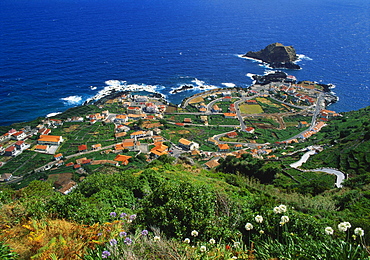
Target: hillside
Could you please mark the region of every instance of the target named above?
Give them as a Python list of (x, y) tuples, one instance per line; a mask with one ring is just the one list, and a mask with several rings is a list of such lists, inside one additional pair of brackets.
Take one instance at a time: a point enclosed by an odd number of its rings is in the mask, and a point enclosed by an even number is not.
[[(294, 110), (277, 99), (252, 94), (246, 99), (238, 92), (234, 92), (226, 101), (222, 94), (213, 98), (194, 97), (188, 100), (190, 105), (164, 114), (162, 118), (150, 115), (144, 119), (134, 119), (121, 125), (110, 122), (114, 118), (123, 119), (128, 111), (136, 108), (116, 106), (113, 101), (104, 105), (79, 107), (65, 112), (59, 119), (44, 120), (43, 124), (50, 123), (53, 134), (65, 137), (54, 155), (37, 152), (37, 136), (32, 136), (22, 143), (7, 139), (4, 143), (14, 145), (35, 144), (34, 150), (24, 149), (20, 155), (10, 157), (1, 169), (15, 173), (15, 178), (0, 186), (0, 204), (0, 256), (5, 259), (255, 259), (344, 259), (350, 256), (354, 259), (367, 259), (369, 238), (365, 235), (370, 231), (369, 154), (369, 107), (339, 115), (333, 111), (323, 110), (333, 115), (329, 120), (324, 120), (311, 125), (320, 129), (313, 132), (305, 127), (303, 133), (312, 133), (308, 138), (290, 137), (302, 135), (301, 125), (310, 118), (312, 108), (303, 104)], [(239, 107), (245, 115), (242, 119), (224, 118), (218, 113), (208, 114), (206, 126), (202, 117), (191, 111), (211, 107), (225, 110), (242, 101)], [(334, 187), (335, 175), (310, 170), (326, 167), (336, 168), (349, 176), (341, 188)], [(296, 168), (290, 166), (308, 152), (313, 152), (307, 162)], [(238, 129), (245, 122), (257, 129), (251, 133), (231, 129)], [(16, 125), (26, 131), (37, 126), (38, 121)], [(141, 136), (149, 126), (162, 135)], [(260, 111), (258, 117), (248, 115), (249, 110), (255, 111), (257, 106)], [(107, 114), (105, 121), (92, 122), (92, 116), (97, 118)], [(311, 91), (318, 91), (312, 83), (305, 83)], [(195, 151), (179, 147), (180, 145), (195, 146)], [(221, 146), (216, 146), (213, 141), (223, 142)], [(243, 144), (241, 149), (233, 144)], [(57, 157), (64, 155), (62, 162)], [(82, 118), (90, 118), (85, 123)]]
[[(351, 190), (333, 190), (321, 195), (314, 196), (295, 193), (286, 193), (270, 185), (261, 184), (257, 181), (237, 174), (228, 174), (209, 171), (182, 163), (173, 166), (169, 157), (164, 156), (140, 170), (109, 171), (109, 167), (102, 169), (87, 177), (73, 192), (66, 196), (55, 192), (50, 182), (34, 181), (27, 188), (17, 191), (3, 188), (1, 195), (1, 238), (20, 255), (20, 259), (48, 259), (54, 256), (60, 259), (81, 259), (75, 254), (84, 255), (84, 259), (100, 259), (109, 254), (109, 259), (120, 259), (130, 256), (134, 259), (270, 259), (277, 257), (296, 255), (293, 259), (317, 259), (312, 255), (320, 254), (325, 259), (343, 259), (344, 255), (351, 253), (362, 259), (367, 255), (365, 250), (358, 250), (350, 244), (365, 243), (361, 235), (362, 229), (366, 234), (370, 228), (365, 214), (362, 219), (357, 215), (360, 211), (338, 210), (337, 205), (343, 198), (343, 193)], [(345, 238), (354, 232), (358, 235), (356, 240)], [(351, 223), (352, 228), (341, 227), (347, 222)], [(331, 227), (335, 230), (333, 235), (328, 235), (332, 231), (326, 227)], [(331, 242), (327, 241), (327, 236), (333, 236)], [(345, 251), (339, 250), (339, 246), (345, 247)]]
[(330, 121), (330, 127), (322, 130), (316, 141), (318, 143), (322, 142), (328, 144), (324, 151), (314, 156), (304, 167), (320, 166), (324, 165), (340, 169), (352, 176), (365, 174), (370, 172), (370, 155), (368, 152), (370, 149), (370, 124), (368, 120), (370, 117), (370, 106), (356, 111), (342, 113), (343, 117)]

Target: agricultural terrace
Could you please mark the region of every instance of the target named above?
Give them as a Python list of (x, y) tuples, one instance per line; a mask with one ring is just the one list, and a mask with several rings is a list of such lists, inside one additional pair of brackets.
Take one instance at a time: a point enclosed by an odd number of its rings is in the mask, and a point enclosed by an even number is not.
[(215, 104), (213, 105), (217, 105), (220, 109), (222, 109), (223, 114), (224, 113), (227, 112), (231, 104), (233, 104), (238, 100), (240, 99), (237, 98), (233, 98), (231, 99), (226, 101), (226, 100), (221, 101), (213, 103)]
[(292, 108), (287, 105), (281, 103), (274, 100), (270, 98), (260, 97), (259, 97), (255, 99), (258, 103), (263, 109), (264, 113), (281, 113), (288, 112), (292, 110)]
[(201, 120), (199, 115), (185, 114), (174, 114), (172, 115), (164, 115), (164, 119), (165, 119), (170, 122), (181, 123), (183, 123), (185, 118), (191, 119), (191, 123), (194, 124), (204, 124)]
[(207, 143), (207, 139), (215, 135), (221, 134), (225, 132), (225, 127), (207, 127), (203, 126), (197, 127), (196, 126), (182, 127), (175, 125), (168, 124), (168, 128), (162, 131), (162, 136), (173, 143), (177, 144), (180, 139), (183, 138), (196, 142), (200, 144), (200, 149), (206, 151), (214, 151), (218, 148), (215, 145)]
[(274, 181), (275, 185), (277, 185), (285, 189), (287, 189), (305, 194), (313, 194), (317, 195), (326, 190), (333, 188), (333, 183), (335, 183), (336, 176), (329, 174), (321, 172), (302, 172), (298, 170), (294, 169), (286, 169), (283, 173), (279, 173), (277, 177)]
[(106, 146), (111, 145), (117, 142), (114, 137), (114, 124), (105, 124), (102, 122), (97, 122), (94, 124), (89, 124), (88, 122), (84, 122), (76, 123), (67, 122), (62, 126), (64, 127), (53, 130), (53, 134), (63, 136), (65, 142), (62, 143), (58, 150), (61, 153), (65, 156), (69, 155), (74, 154), (78, 151), (78, 145), (85, 144), (90, 149), (92, 145), (101, 143), (102, 147)]
[(14, 175), (21, 175), (28, 172), (32, 171), (34, 169), (42, 166), (53, 160), (53, 156), (48, 154), (36, 153), (30, 150), (25, 150), (19, 155), (11, 159), (11, 163), (7, 163), (3, 166), (1, 167), (1, 171), (4, 172), (10, 172)]
[(276, 129), (266, 128), (256, 128), (254, 134), (255, 134), (257, 143), (271, 143), (288, 139), (293, 136), (300, 133), (301, 131), (302, 130), (295, 127), (288, 127), (288, 128), (280, 130)]
[[(208, 121), (210, 126), (211, 125), (215, 126), (220, 125), (230, 125), (239, 126), (240, 124), (239, 120), (236, 118), (225, 118), (224, 115), (210, 115)], [(227, 129), (224, 131), (228, 131)]]

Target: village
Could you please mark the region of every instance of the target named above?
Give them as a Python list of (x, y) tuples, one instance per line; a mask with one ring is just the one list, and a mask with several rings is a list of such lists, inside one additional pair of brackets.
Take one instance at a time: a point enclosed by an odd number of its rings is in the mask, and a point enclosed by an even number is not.
[(326, 126), (326, 122), (340, 114), (326, 109), (327, 94), (320, 85), (307, 81), (297, 83), (295, 77), (289, 76), (284, 80), (263, 85), (257, 83), (248, 88), (219, 88), (199, 93), (186, 99), (178, 106), (169, 104), (161, 98), (135, 93), (123, 93), (107, 100), (102, 104), (83, 106), (73, 111), (69, 111), (51, 118), (43, 118), (34, 127), (26, 125), (20, 129), (11, 129), (0, 136), (0, 162), (1, 182), (22, 184), (24, 180), (41, 179), (51, 179), (54, 173), (55, 186), (60, 193), (67, 194), (88, 174), (93, 173), (95, 169), (108, 165), (120, 169), (148, 163), (163, 155), (178, 158), (184, 155), (202, 164), (204, 168), (213, 169), (219, 165), (218, 160), (227, 156), (239, 157), (246, 152), (257, 158), (273, 160), (286, 153), (277, 147), (303, 143)]

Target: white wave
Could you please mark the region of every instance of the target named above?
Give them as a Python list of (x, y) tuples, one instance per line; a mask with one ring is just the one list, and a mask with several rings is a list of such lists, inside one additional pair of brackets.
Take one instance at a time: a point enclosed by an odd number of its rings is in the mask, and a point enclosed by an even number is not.
[(240, 58), (250, 60), (254, 62), (263, 63), (264, 63), (262, 60), (254, 58), (243, 56), (246, 54), (239, 54), (241, 55), (236, 55)]
[(49, 117), (52, 117), (62, 113), (63, 112), (53, 112), (55, 113), (50, 113), (46, 115), (47, 119)]
[(264, 76), (265, 75), (273, 74), (280, 71), (278, 70), (265, 70), (264, 72)]
[(227, 87), (232, 88), (236, 86), (234, 83), (220, 83), (223, 85)]
[(71, 105), (75, 104), (79, 104), (81, 102), (82, 98), (81, 96), (70, 96), (68, 97), (62, 98), (60, 99), (66, 102), (66, 103)]
[(159, 89), (163, 89), (163, 86), (154, 85), (138, 84), (127, 84), (127, 81), (113, 80), (109, 80), (104, 83), (107, 85), (94, 96), (86, 100), (86, 102), (89, 102), (98, 100), (115, 92), (128, 91), (132, 92), (137, 91), (145, 91), (147, 92), (160, 94), (162, 94), (158, 92)]
[(257, 75), (252, 73), (247, 73), (246, 76), (252, 79), (253, 79), (253, 76)]
[(197, 79), (196, 77), (195, 79), (190, 82), (192, 82), (196, 84), (198, 86), (203, 86), (205, 82)]
[[(191, 90), (206, 90), (217, 89), (217, 87), (213, 85), (211, 85), (205, 84), (205, 82), (196, 78), (190, 82), (195, 83), (193, 84), (187, 84), (185, 83), (180, 85), (179, 87), (173, 88), (172, 89), (169, 93), (172, 94), (180, 93), (181, 92)], [(187, 88), (184, 87), (187, 86)]]
[(253, 86), (256, 82), (256, 80), (252, 77), (256, 75), (257, 74), (247, 73), (246, 76), (250, 78), (252, 80), (252, 84)]
[(303, 54), (297, 54), (298, 58), (298, 60), (296, 62), (303, 60), (313, 60), (313, 59)]
[(94, 86), (90, 86), (91, 91), (92, 90), (96, 90), (98, 88)]

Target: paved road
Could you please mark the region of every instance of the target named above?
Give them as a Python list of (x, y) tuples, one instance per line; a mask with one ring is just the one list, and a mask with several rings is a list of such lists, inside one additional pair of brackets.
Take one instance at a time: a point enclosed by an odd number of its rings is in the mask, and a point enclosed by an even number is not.
[(312, 130), (316, 123), (317, 117), (322, 109), (324, 104), (323, 101), (323, 93), (320, 93), (316, 103), (315, 110), (313, 113), (312, 119), (310, 125), (310, 127), (306, 130), (305, 130), (298, 134), (289, 138), (289, 139), (283, 141), (288, 141), (294, 139), (300, 138), (300, 137), (307, 132)]

